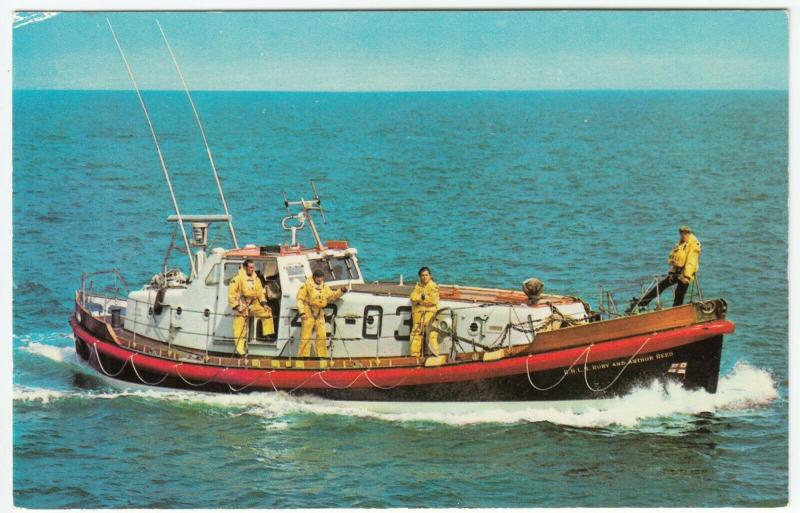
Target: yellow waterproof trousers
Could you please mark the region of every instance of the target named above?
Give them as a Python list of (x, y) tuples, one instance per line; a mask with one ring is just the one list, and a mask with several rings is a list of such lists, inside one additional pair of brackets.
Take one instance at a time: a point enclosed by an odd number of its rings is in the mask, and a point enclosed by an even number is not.
[(315, 343), (315, 351), (318, 358), (328, 357), (326, 325), (324, 313), (321, 312), (317, 318), (310, 315), (303, 319), (301, 323), (300, 343), (298, 357), (309, 357), (311, 353), (311, 338), (313, 333), (316, 332)]
[[(410, 349), (411, 356), (422, 356), (422, 345), (425, 333), (425, 328), (427, 325), (436, 314), (436, 310), (417, 310), (412, 312), (411, 348)], [(431, 330), (428, 337), (428, 345), (434, 356), (439, 354), (438, 332)]]
[[(248, 316), (237, 315), (234, 316), (233, 325), (233, 331), (235, 343), (235, 349), (237, 354), (244, 355), (246, 352), (245, 344), (248, 330)], [(254, 316), (258, 319), (262, 319), (262, 335), (265, 336), (273, 335), (275, 333), (273, 319), (271, 309), (262, 307), (259, 303), (254, 303), (248, 308), (249, 314)]]

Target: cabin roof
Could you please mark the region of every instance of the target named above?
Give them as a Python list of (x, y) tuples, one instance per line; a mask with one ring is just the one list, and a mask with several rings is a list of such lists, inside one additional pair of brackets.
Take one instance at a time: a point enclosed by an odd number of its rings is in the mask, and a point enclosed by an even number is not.
[[(265, 246), (251, 245), (245, 247), (229, 250), (223, 254), (227, 257), (248, 257), (273, 256), (295, 255), (319, 253), (320, 251), (315, 247), (306, 248), (302, 244), (297, 247), (292, 247), (285, 244), (281, 245), (269, 245)], [(349, 249), (349, 245), (347, 241), (343, 240), (327, 240), (321, 251), (329, 250), (342, 250)]]
[[(522, 292), (504, 289), (497, 289), (439, 284), (440, 299), (468, 301), (486, 303), (504, 303), (527, 304), (528, 300), (527, 296)], [(361, 284), (352, 284), (352, 291), (357, 292), (363, 292), (391, 296), (409, 296), (413, 289), (414, 285), (402, 285), (392, 282), (374, 282)], [(537, 303), (566, 304), (576, 302), (577, 298), (569, 296), (543, 294)]]

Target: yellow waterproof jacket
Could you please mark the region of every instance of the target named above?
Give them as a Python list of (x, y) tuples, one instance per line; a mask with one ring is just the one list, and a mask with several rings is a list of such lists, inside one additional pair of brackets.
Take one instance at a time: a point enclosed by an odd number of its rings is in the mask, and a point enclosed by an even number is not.
[(265, 291), (261, 282), (255, 272), (250, 276), (247, 275), (244, 269), (240, 269), (237, 275), (231, 280), (228, 290), (228, 303), (231, 308), (235, 310), (241, 305), (246, 306), (255, 302), (265, 301)]
[(695, 236), (691, 234), (686, 242), (679, 240), (673, 248), (668, 257), (668, 262), (673, 268), (682, 269), (682, 275), (691, 282), (699, 268), (699, 260), (701, 252), (701, 244)]
[(297, 294), (297, 307), (300, 314), (310, 315), (314, 317), (318, 317), (320, 311), (326, 307), (329, 302), (335, 301), (341, 297), (344, 293), (344, 289), (332, 290), (327, 284), (317, 285), (312, 278), (308, 278), (303, 286), (300, 287)]
[[(435, 311), (438, 309), (439, 295), (439, 289), (437, 284), (432, 280), (426, 285), (422, 285), (421, 283), (417, 283), (410, 296), (410, 300), (412, 304), (412, 311)], [(422, 298), (423, 294), (426, 298)]]

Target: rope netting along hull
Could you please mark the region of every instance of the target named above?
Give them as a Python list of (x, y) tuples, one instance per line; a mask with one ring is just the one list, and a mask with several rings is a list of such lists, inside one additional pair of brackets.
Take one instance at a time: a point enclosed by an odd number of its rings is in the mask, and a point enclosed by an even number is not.
[(266, 369), (217, 366), (164, 359), (130, 351), (111, 342), (99, 339), (74, 324), (77, 353), (93, 367), (105, 375), (139, 384), (218, 392), (282, 391), (294, 394), (311, 394), (332, 399), (382, 401), (524, 401), (600, 398), (623, 394), (638, 385), (646, 384), (655, 379), (676, 381), (689, 388), (701, 388), (713, 393), (716, 389), (722, 345), (722, 335), (733, 328), (726, 320), (644, 337), (637, 337), (542, 354), (512, 357), (497, 361), (460, 363), (431, 368), (413, 367), (365, 369)]

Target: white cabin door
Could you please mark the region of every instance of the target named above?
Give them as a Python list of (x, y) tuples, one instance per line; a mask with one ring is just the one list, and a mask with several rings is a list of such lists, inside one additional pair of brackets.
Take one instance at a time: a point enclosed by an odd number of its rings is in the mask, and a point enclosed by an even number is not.
[(214, 323), (215, 327), (214, 334), (215, 341), (218, 343), (233, 343), (233, 310), (229, 307), (227, 298), (230, 281), (237, 275), (241, 266), (241, 262), (232, 262), (228, 261), (221, 264), (223, 267), (218, 272), (222, 271), (221, 281), (219, 278)]

